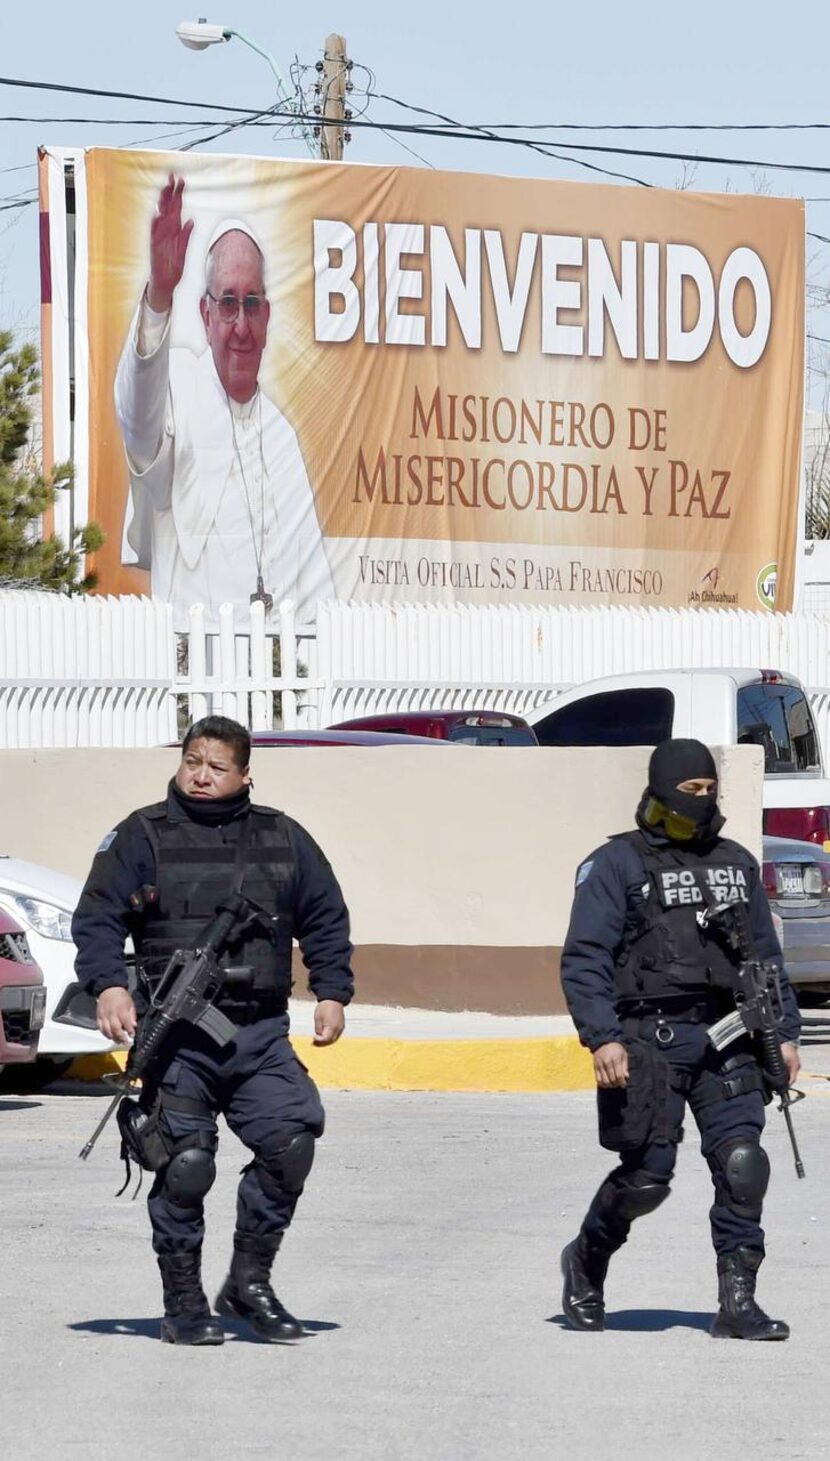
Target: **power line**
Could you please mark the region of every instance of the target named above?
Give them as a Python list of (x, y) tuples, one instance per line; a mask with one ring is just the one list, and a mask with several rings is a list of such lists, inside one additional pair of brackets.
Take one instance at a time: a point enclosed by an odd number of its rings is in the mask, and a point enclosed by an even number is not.
[[(830, 130), (830, 122), (804, 123), (714, 123), (570, 123), (566, 122), (546, 123), (525, 123), (505, 122), (478, 124), (492, 130), (511, 130), (521, 128), (526, 131), (557, 130), (626, 132), (655, 131), (707, 132), (714, 131), (792, 131)], [(373, 92), (379, 98), (395, 102), (399, 100), (380, 92)], [(427, 110), (411, 106), (412, 111)], [(399, 105), (410, 106), (399, 101)]]
[[(830, 130), (830, 122), (782, 122), (718, 123), (683, 122), (663, 123), (577, 123), (571, 122), (458, 124), (470, 126), (474, 130), (505, 131), (523, 129), (527, 131), (544, 130), (603, 131), (675, 131), (696, 132), (719, 131), (806, 131)], [(139, 93), (6, 77), (0, 77), (0, 85), (89, 96), (134, 100), (214, 110), (220, 109), (216, 103), (176, 99)], [(371, 88), (364, 93), (425, 115), (442, 115)], [(220, 110), (244, 114), (248, 108), (223, 105)], [(370, 70), (355, 63), (355, 69)]]
[(435, 164), (430, 161), (398, 138), (397, 138), (383, 128), (380, 128), (381, 132), (389, 139), (423, 164), (428, 168), (435, 170)]
[[(215, 101), (211, 103), (154, 96), (140, 93), (74, 86), (66, 84), (34, 81), (16, 78), (0, 77), (0, 85), (47, 91), (114, 99), (122, 99), (203, 109), (213, 111), (220, 109)], [(221, 106), (222, 111), (246, 114), (250, 113), (250, 108), (230, 106)]]
[[(643, 179), (603, 167), (552, 149), (550, 144), (541, 144), (533, 139), (502, 138), (488, 128), (476, 127), (470, 132), (458, 130), (447, 133), (438, 128), (406, 127), (399, 124), (383, 126), (353, 117), (350, 123), (356, 126), (377, 127), (388, 136), (393, 132), (410, 130), (424, 136), (456, 136), (482, 140), (512, 142), (516, 141), (545, 157), (583, 167), (588, 170), (646, 187), (653, 186)], [(445, 114), (414, 107), (410, 109), (421, 114), (434, 116), (454, 129), (462, 129), (467, 125), (459, 123)], [(369, 100), (375, 95), (384, 95), (370, 90), (365, 93)], [(407, 103), (399, 102), (395, 104), (407, 107)], [(391, 99), (395, 103), (395, 99), (384, 96), (387, 100)]]
[[(199, 125), (203, 124), (185, 123), (183, 119), (132, 119), (77, 117), (60, 117), (7, 115), (0, 117), (0, 122), (40, 125), (158, 126)], [(255, 113), (245, 111), (240, 120), (223, 125), (218, 131), (190, 144), (196, 146), (218, 139), (232, 131), (249, 126), (271, 126), (274, 121), (319, 124), (319, 116), (299, 112), (281, 111), (274, 106)], [(588, 161), (551, 150), (551, 144), (538, 143), (531, 139), (503, 139), (494, 134), (475, 132), (472, 140), (511, 141), (517, 140), (544, 156), (583, 167), (588, 170), (644, 186), (652, 186), (644, 180)], [(397, 131), (407, 134), (430, 136), (459, 136), (463, 139), (466, 134), (404, 124), (386, 124), (353, 118), (343, 125), (364, 127), (379, 131), (429, 167), (435, 166), (392, 134)], [(204, 126), (218, 125), (218, 119), (205, 119)], [(230, 108), (235, 112), (243, 109)]]
[[(697, 163), (785, 171), (800, 171), (830, 176), (830, 166), (797, 162), (789, 163), (767, 160), (675, 151), (564, 142), (559, 144), (570, 151), (595, 152), (617, 156), (693, 162)], [(437, 126), (419, 126), (385, 122), (384, 127), (390, 131), (415, 132), (422, 136), (453, 137), (462, 140), (484, 140), (497, 141), (507, 145), (529, 146), (538, 151), (546, 150), (531, 138), (500, 135), (484, 131), (468, 130), (466, 124), (455, 124), (451, 130)], [(352, 126), (377, 127), (376, 123), (353, 121)]]
[[(458, 122), (444, 114), (410, 104), (388, 94), (369, 93), (418, 114), (437, 118), (443, 125), (372, 121), (365, 117), (349, 119), (349, 127), (381, 131), (387, 134), (420, 135), (527, 147), (543, 156), (572, 163), (644, 186), (651, 186), (644, 179), (626, 174), (613, 172), (597, 163), (573, 156), (573, 152), (684, 162), (830, 175), (830, 167), (805, 162), (788, 162), (667, 150), (616, 146), (606, 144), (566, 142), (554, 145), (565, 150), (552, 151), (553, 143), (539, 143), (535, 138), (501, 134), (494, 130)], [(173, 100), (134, 93), (109, 91), (0, 77), (0, 85), (13, 85), (51, 91), (67, 91), (75, 94), (92, 95), (218, 110), (217, 104)], [(229, 107), (221, 109), (244, 117), (245, 121), (239, 125), (268, 125), (275, 120), (315, 125), (319, 119), (314, 115), (292, 110), (281, 111), (276, 106), (256, 114), (245, 108)], [(206, 142), (216, 139), (210, 136), (202, 140)]]
[(194, 139), (179, 150), (188, 151), (198, 146), (217, 140), (233, 131), (246, 126), (258, 124), (260, 120), (266, 116), (273, 117), (276, 111), (276, 104), (270, 107), (253, 113), (249, 113), (247, 117), (224, 125), (219, 130), (204, 137)]
[[(0, 117), (0, 122), (42, 125), (89, 125), (112, 126), (124, 125), (131, 126), (142, 126), (187, 125), (192, 127), (217, 125), (222, 121), (221, 117), (200, 119), (198, 122), (191, 118), (163, 118), (157, 119), (143, 118), (63, 116), (36, 116), (6, 115)], [(247, 111), (242, 119), (233, 125), (247, 125), (246, 118), (265, 116), (265, 111), (254, 113)], [(214, 110), (223, 110), (217, 105)]]
[[(363, 121), (355, 117), (347, 124), (379, 131), (402, 146), (406, 146), (391, 134), (396, 131), (427, 137), (483, 140), (530, 147), (542, 155), (576, 163), (580, 160), (552, 152), (550, 143), (539, 143), (530, 138), (501, 137), (485, 129), (447, 120), (454, 130), (429, 126), (415, 126), (398, 123)], [(830, 167), (801, 163), (785, 163), (709, 155), (641, 149), (606, 148), (562, 142), (563, 148), (616, 153), (638, 157), (785, 170), (830, 174)], [(110, 117), (0, 115), (0, 123), (48, 125), (139, 126), (195, 128), (220, 124), (221, 118), (206, 119), (201, 124), (182, 118), (134, 118)], [(204, 142), (215, 140), (228, 132), (248, 126), (270, 127), (273, 121), (318, 122), (311, 114), (278, 111), (274, 106), (255, 112), (215, 105), (213, 109), (245, 113), (240, 120), (226, 124), (215, 135), (204, 138)], [(830, 203), (830, 196), (802, 198), (807, 203)], [(435, 165), (410, 148), (406, 148), (411, 154), (431, 168)], [(24, 164), (17, 168), (0, 169), (0, 174), (22, 170), (37, 164)], [(626, 177), (626, 180), (650, 187), (643, 179)], [(627, 176), (611, 172), (612, 176)], [(824, 240), (822, 235), (812, 234)]]

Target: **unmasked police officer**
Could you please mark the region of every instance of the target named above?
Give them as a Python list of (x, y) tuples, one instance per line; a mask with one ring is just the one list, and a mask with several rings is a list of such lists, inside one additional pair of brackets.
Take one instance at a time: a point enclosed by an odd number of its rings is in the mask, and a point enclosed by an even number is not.
[[(736, 956), (723, 938), (718, 919), (705, 916), (710, 897), (744, 902), (758, 958), (781, 966), (781, 953), (755, 858), (741, 845), (721, 837), (715, 763), (707, 747), (696, 740), (663, 741), (650, 757), (649, 782), (636, 814), (637, 830), (617, 836), (590, 856), (578, 869), (576, 895), (562, 958), (562, 985), (582, 1043), (593, 1052), (602, 1144), (620, 1153), (620, 1163), (600, 1185), (577, 1236), (562, 1252), (563, 1311), (572, 1328), (597, 1331), (604, 1328), (604, 1283), (611, 1256), (626, 1242), (632, 1221), (655, 1210), (668, 1197), (686, 1102), (694, 1115), (715, 1190), (709, 1218), (718, 1271), (719, 1309), (710, 1332), (715, 1336), (757, 1340), (787, 1339), (788, 1325), (769, 1318), (755, 1301), (756, 1274), (765, 1254), (761, 1207), (769, 1179), (769, 1161), (760, 1143), (764, 1123), (765, 1085), (748, 1036), (715, 1051), (706, 1029), (732, 1008)], [(782, 1011), (779, 1034), (790, 1081), (798, 1076), (800, 1021), (795, 997), (781, 967)]]
[[(122, 1043), (135, 1033), (138, 1018), (174, 950), (193, 948), (198, 936), (233, 890), (266, 915), (240, 935), (220, 960), (227, 972), (215, 1004), (239, 1029), (231, 1044), (221, 1049), (193, 1025), (180, 1022), (171, 1034), (167, 1066), (145, 1085), (141, 1103), (155, 1109), (171, 1148), (170, 1162), (157, 1172), (147, 1202), (164, 1292), (163, 1340), (177, 1344), (220, 1344), (224, 1331), (209, 1309), (200, 1278), (204, 1199), (214, 1180), (218, 1112), (253, 1155), (239, 1183), (232, 1263), (216, 1305), (217, 1313), (246, 1320), (260, 1337), (277, 1342), (296, 1340), (304, 1332), (270, 1287), (270, 1270), (310, 1170), (325, 1118), (318, 1091), (288, 1041), (292, 936), (298, 940), (316, 999), (315, 1044), (330, 1045), (340, 1037), (353, 988), (348, 912), (330, 865), (306, 830), (282, 813), (250, 802), (250, 737), (244, 726), (223, 717), (208, 717), (191, 726), (184, 740), (180, 765), (163, 801), (130, 814), (101, 843), (73, 919), (79, 981), (97, 997), (97, 1025), (108, 1038)], [(139, 979), (136, 1003), (129, 992), (123, 947), (129, 934), (134, 942)]]

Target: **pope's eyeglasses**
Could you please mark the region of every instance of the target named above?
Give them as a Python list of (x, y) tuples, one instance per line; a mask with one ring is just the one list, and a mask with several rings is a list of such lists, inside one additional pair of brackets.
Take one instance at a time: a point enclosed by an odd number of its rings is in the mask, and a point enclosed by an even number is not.
[(220, 320), (225, 323), (233, 323), (237, 320), (240, 310), (243, 310), (247, 320), (256, 320), (259, 316), (266, 301), (265, 296), (255, 293), (246, 294), (241, 300), (231, 293), (224, 293), (218, 297), (212, 294), (210, 290), (205, 290), (206, 296), (215, 303)]

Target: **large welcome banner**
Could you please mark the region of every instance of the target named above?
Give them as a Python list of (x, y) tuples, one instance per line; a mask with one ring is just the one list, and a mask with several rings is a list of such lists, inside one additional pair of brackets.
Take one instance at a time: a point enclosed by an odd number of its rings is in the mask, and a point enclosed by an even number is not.
[[(298, 598), (302, 617), (313, 617), (314, 597), (463, 603), (791, 606), (797, 531), (804, 364), (804, 211), (800, 201), (552, 182), (399, 168), (95, 149), (75, 156), (75, 177), (83, 179), (84, 347), (75, 358), (89, 368), (86, 389), (75, 397), (88, 413), (88, 514), (108, 535), (97, 562), (100, 591), (152, 590), (177, 602), (201, 591), (247, 604), (257, 593)], [(180, 181), (181, 225), (192, 224), (170, 318), (138, 344), (136, 314), (151, 272), (151, 225), (170, 177)], [(170, 358), (141, 396), (130, 393), (157, 347)], [(164, 425), (141, 448), (143, 426), (153, 410)]]

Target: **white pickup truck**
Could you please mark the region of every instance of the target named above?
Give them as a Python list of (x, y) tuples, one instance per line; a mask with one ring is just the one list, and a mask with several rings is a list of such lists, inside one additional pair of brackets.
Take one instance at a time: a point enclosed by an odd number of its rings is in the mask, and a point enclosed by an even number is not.
[(765, 758), (763, 829), (765, 833), (830, 845), (830, 780), (825, 778), (819, 738), (810, 703), (801, 683), (793, 676), (774, 670), (730, 669), (641, 671), (585, 682), (526, 714), (542, 746), (612, 746), (653, 745), (670, 736), (695, 737), (710, 745), (749, 744), (762, 746)]

